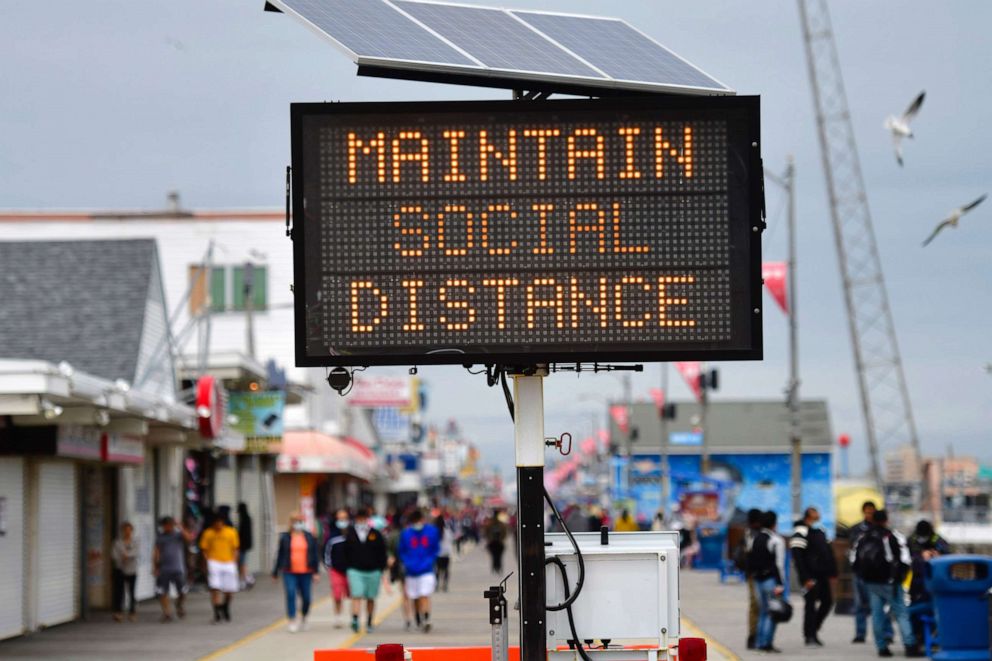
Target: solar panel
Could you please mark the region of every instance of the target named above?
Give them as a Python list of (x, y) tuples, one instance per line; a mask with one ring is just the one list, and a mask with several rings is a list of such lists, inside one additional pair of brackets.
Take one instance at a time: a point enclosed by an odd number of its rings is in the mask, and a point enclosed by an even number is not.
[(617, 19), (589, 17), (512, 10), (512, 13), (613, 78), (620, 81), (654, 83), (668, 86), (706, 89), (727, 92), (728, 88), (623, 21)]
[(621, 93), (625, 90), (694, 94), (734, 94), (732, 90), (620, 19), (535, 12), (417, 0), (270, 0), (266, 3), (298, 19), (339, 46), (359, 65), (359, 74), (523, 89), (600, 95)]
[(445, 39), (471, 55), (487, 67), (506, 71), (537, 72), (606, 79), (605, 75), (584, 63), (511, 14), (502, 10), (482, 7), (394, 0), (393, 4), (412, 16)]
[(272, 4), (304, 21), (348, 51), (354, 60), (371, 59), (444, 64), (466, 67), (479, 67), (477, 63), (382, 0), (272, 0)]

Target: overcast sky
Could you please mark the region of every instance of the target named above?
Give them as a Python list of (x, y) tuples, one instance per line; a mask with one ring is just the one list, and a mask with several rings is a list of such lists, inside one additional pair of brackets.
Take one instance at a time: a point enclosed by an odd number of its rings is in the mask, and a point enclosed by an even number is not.
[[(159, 208), (167, 190), (180, 190), (186, 205), (194, 208), (279, 207), (283, 204), (282, 174), (289, 159), (289, 103), (293, 101), (508, 98), (508, 92), (358, 78), (350, 61), (289, 17), (261, 12), (263, 0), (86, 0), (48, 0), (41, 2), (5, 2), (0, 15), (0, 208)], [(830, 0), (842, 65), (914, 409), (925, 453), (975, 454), (992, 462), (992, 377), (982, 367), (992, 361), (992, 203), (987, 203), (924, 251), (919, 243), (946, 212), (992, 188), (989, 123), (992, 88), (991, 4), (986, 0), (947, 2)], [(743, 94), (762, 95), (763, 155), (766, 167), (781, 171), (788, 153), (795, 154), (798, 173), (801, 333), (803, 396), (829, 399), (835, 431), (854, 437), (853, 470), (865, 469), (864, 436), (796, 5), (793, 1), (734, 2), (641, 0), (505, 0), (508, 6), (620, 16)], [(423, 370), (431, 381), (433, 418), (459, 417), (491, 463), (512, 467), (512, 433), (499, 392), (487, 390), (483, 380), (454, 367)], [(722, 386), (715, 399), (780, 398), (787, 376), (785, 319), (766, 298), (765, 361), (721, 364)], [(547, 381), (548, 433), (587, 430), (591, 411), (603, 418), (598, 402), (580, 399), (584, 392), (619, 398), (620, 380), (605, 376), (557, 376)], [(923, 88), (928, 94), (902, 169), (896, 165), (882, 119), (901, 110)], [(765, 259), (785, 259), (785, 229), (781, 196), (769, 190)], [(659, 379), (659, 367), (651, 364), (635, 380), (635, 395), (643, 398)], [(673, 397), (686, 398), (690, 393), (673, 373)]]

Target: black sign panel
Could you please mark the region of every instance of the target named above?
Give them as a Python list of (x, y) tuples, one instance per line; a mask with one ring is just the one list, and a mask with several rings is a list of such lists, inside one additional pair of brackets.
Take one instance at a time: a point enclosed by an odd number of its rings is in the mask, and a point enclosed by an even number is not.
[(297, 365), (453, 364), (744, 359), (761, 358), (760, 261), (762, 173), (759, 152), (759, 105), (757, 97), (657, 98), (619, 100), (375, 104), (293, 104), (292, 110)]

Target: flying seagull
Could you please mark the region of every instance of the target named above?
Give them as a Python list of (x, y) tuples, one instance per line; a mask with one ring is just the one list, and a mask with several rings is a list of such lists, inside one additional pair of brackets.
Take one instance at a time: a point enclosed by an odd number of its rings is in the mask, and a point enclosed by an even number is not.
[(925, 91), (922, 91), (914, 100), (900, 118), (893, 115), (888, 116), (884, 122), (884, 128), (891, 133), (894, 145), (897, 162), (902, 166), (903, 164), (902, 149), (902, 140), (905, 138), (913, 138), (914, 137), (910, 124), (920, 109), (925, 97)]
[(942, 231), (948, 227), (957, 228), (960, 218), (976, 207), (986, 199), (987, 194), (984, 194), (969, 204), (958, 208), (954, 210), (943, 220), (939, 223), (929, 237), (924, 241), (923, 246), (927, 246)]

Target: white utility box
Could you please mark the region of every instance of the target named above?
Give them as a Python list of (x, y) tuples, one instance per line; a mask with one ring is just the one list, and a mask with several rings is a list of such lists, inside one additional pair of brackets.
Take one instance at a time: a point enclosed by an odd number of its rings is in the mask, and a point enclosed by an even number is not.
[[(599, 659), (613, 658), (622, 659), (624, 650), (640, 649), (640, 658), (644, 658), (645, 649), (652, 648), (658, 651), (648, 657), (666, 659), (669, 646), (677, 642), (679, 635), (679, 532), (651, 532), (609, 533), (607, 545), (602, 544), (601, 533), (574, 533), (575, 538), (581, 550), (585, 567), (585, 578), (581, 593), (572, 606), (575, 629), (581, 641), (594, 640), (591, 651)], [(573, 652), (558, 651), (573, 637), (565, 610), (547, 612), (547, 645), (550, 660), (578, 658)], [(565, 533), (552, 533), (545, 536), (547, 558), (558, 556), (566, 567), (570, 592), (574, 592), (579, 574), (574, 548)], [(565, 602), (565, 592), (560, 569), (554, 563), (546, 566), (547, 600), (549, 606)], [(603, 640), (609, 641), (609, 649), (602, 649)]]

